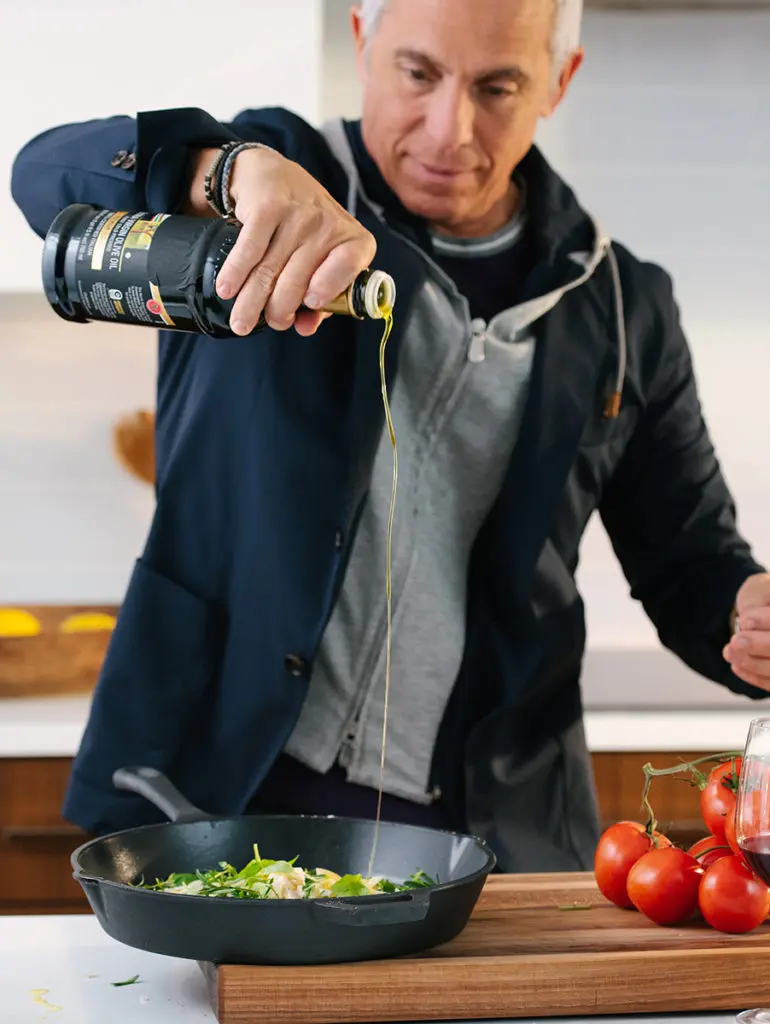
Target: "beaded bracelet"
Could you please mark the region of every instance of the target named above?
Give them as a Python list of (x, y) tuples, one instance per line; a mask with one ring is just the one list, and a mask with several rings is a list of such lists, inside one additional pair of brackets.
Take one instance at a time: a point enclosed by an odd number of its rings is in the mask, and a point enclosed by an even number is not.
[(232, 141), (221, 145), (206, 177), (204, 183), (206, 197), (209, 204), (219, 216), (226, 219), (234, 216), (235, 205), (229, 191), (230, 182), (235, 163), (236, 157), (246, 149), (272, 149), (262, 143)]
[(223, 160), (230, 151), (241, 144), (237, 141), (231, 141), (220, 146), (214, 158), (204, 179), (204, 192), (207, 201), (218, 216), (225, 218), (227, 215), (220, 201), (220, 193), (217, 187), (216, 179)]

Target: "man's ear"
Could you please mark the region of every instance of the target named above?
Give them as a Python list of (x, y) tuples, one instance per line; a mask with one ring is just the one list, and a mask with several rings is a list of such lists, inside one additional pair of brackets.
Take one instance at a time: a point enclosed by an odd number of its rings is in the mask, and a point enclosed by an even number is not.
[(548, 106), (543, 115), (547, 117), (554, 113), (564, 98), (574, 77), (584, 60), (584, 51), (582, 47), (573, 51), (563, 63), (559, 73), (558, 81), (549, 98)]
[(350, 8), (350, 24), (355, 46), (356, 62), (358, 72), (359, 80), (363, 84), (367, 74), (365, 55), (366, 47), (366, 42), (363, 30), (363, 24), (360, 7), (354, 6)]

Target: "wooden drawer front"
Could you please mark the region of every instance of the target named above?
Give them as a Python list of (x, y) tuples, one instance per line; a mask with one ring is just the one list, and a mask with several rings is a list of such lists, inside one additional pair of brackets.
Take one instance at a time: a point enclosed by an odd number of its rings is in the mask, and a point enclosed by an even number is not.
[[(705, 751), (700, 753), (686, 752), (642, 752), (594, 753), (592, 757), (603, 828), (619, 820), (637, 820), (646, 823), (646, 817), (640, 803), (644, 784), (643, 765), (649, 762), (655, 769), (671, 767), (682, 761), (692, 760), (712, 753)], [(701, 817), (700, 792), (691, 782), (691, 774), (683, 772), (672, 776), (653, 778), (650, 790), (650, 801), (661, 828), (676, 842), (686, 846), (708, 833)], [(700, 768), (708, 770), (710, 766), (706, 765)]]
[(0, 759), (0, 910), (7, 913), (29, 912), (40, 913), (88, 910), (87, 903), (80, 887), (73, 879), (70, 858), (71, 853), (86, 838), (82, 832), (65, 822), (60, 814), (71, 763), (69, 758), (40, 759)]

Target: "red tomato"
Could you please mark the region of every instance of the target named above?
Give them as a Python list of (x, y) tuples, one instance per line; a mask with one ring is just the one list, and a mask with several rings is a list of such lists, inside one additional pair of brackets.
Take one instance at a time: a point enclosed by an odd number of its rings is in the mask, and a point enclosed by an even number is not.
[[(621, 821), (607, 828), (600, 838), (595, 854), (594, 869), (597, 886), (606, 899), (620, 907), (630, 909), (633, 905), (626, 888), (627, 878), (630, 870), (639, 858), (654, 848), (652, 841), (642, 824), (632, 821)], [(654, 833), (662, 847), (671, 847), (671, 841), (658, 832)]]
[(640, 912), (659, 925), (673, 925), (682, 923), (692, 917), (698, 906), (698, 892), (704, 870), (695, 858), (681, 849), (670, 847), (651, 850), (635, 863), (628, 874), (627, 889), (629, 897)]
[[(768, 793), (766, 781), (752, 780), (759, 784), (757, 789), (744, 794), (740, 808), (742, 838), (752, 838), (767, 833), (770, 825), (770, 808), (768, 804)], [(732, 827), (736, 831), (738, 815), (738, 807)], [(726, 818), (726, 835), (728, 826)]]
[(712, 834), (699, 840), (690, 847), (687, 852), (698, 860), (701, 865), (705, 868), (720, 859), (731, 854), (731, 849), (727, 846), (719, 842)]
[(709, 925), (719, 931), (730, 933), (745, 933), (756, 928), (766, 920), (770, 911), (770, 889), (736, 856), (731, 856), (719, 860), (706, 870), (700, 884), (698, 901), (702, 915)]
[(706, 827), (721, 843), (725, 839), (725, 819), (728, 814), (734, 812), (742, 759), (738, 757), (734, 760), (716, 766), (710, 773), (705, 786), (700, 793), (701, 811)]
[(736, 835), (736, 814), (734, 810), (725, 817), (725, 840), (733, 854), (742, 859), (742, 853), (738, 845)]

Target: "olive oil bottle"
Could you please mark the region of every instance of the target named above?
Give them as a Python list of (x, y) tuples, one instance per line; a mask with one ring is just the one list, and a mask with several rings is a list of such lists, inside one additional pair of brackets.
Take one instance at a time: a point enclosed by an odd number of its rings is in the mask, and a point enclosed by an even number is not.
[[(235, 299), (222, 300), (216, 292), (216, 278), (242, 227), (232, 222), (172, 214), (104, 210), (87, 204), (72, 204), (60, 212), (50, 226), (44, 242), (42, 265), (43, 288), (50, 305), (61, 318), (73, 322), (106, 321), (184, 332), (201, 333), (220, 338), (236, 337), (228, 325)], [(326, 306), (323, 310), (356, 318), (386, 319), (395, 302), (395, 284), (391, 276), (379, 270), (363, 270), (347, 290)], [(252, 334), (267, 326), (263, 315)]]

